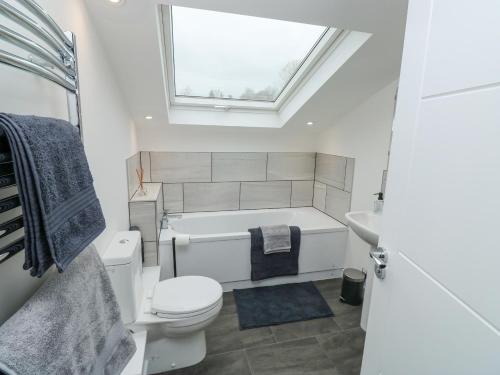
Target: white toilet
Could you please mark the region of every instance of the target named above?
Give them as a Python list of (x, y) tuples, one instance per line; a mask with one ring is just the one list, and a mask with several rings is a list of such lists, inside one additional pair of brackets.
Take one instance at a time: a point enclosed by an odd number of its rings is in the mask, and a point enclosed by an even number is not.
[(135, 331), (148, 330), (148, 340), (146, 348), (147, 373), (157, 373), (193, 365), (204, 359), (206, 352), (205, 328), (216, 319), (221, 309), (223, 289), (218, 282), (210, 278), (199, 276), (186, 276), (159, 281), (160, 267), (148, 267), (142, 268), (140, 232), (118, 232), (102, 257), (112, 283), (122, 314), (122, 319), (129, 329)]

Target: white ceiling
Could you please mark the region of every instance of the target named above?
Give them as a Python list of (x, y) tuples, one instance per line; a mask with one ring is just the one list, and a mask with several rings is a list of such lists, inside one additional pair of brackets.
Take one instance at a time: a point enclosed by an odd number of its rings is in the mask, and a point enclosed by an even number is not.
[(85, 0), (116, 76), (136, 124), (140, 126), (146, 122), (144, 115), (152, 115), (155, 126), (168, 124), (156, 11), (158, 3), (192, 7), (329, 26), (372, 33), (373, 35), (351, 58), (288, 122), (285, 127), (303, 127), (305, 122), (314, 121), (318, 129), (323, 129), (377, 91), (398, 77), (399, 73), (406, 15), (407, 0), (251, 0), (244, 1), (220, 0), (127, 0), (120, 6), (113, 6), (106, 0)]

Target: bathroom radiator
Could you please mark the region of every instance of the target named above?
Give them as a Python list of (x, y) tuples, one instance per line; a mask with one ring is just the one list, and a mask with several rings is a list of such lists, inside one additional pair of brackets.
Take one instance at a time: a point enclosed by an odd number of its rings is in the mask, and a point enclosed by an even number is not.
[[(64, 32), (48, 14), (45, 10), (32, 0), (15, 0), (20, 5), (15, 7), (4, 1), (0, 0), (0, 38), (3, 42), (0, 49), (0, 63), (31, 73), (50, 81), (66, 90), (67, 95), (69, 122), (78, 128), (82, 137), (82, 131), (77, 54), (75, 36), (71, 31)], [(0, 133), (0, 263), (4, 262), (24, 249), (24, 234), (21, 202), (18, 196), (11, 157), (6, 139)], [(6, 26), (11, 25), (15, 30)]]

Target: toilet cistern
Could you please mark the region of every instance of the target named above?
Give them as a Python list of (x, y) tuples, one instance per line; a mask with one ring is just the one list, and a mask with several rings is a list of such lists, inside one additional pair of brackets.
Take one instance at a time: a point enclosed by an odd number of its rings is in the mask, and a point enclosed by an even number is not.
[(147, 341), (145, 355), (148, 374), (161, 373), (174, 369), (192, 366), (204, 359), (207, 351), (206, 347), (205, 330), (218, 316), (223, 304), (223, 288), (217, 281), (201, 276), (184, 276), (175, 278), (160, 280), (160, 266), (142, 267), (141, 250), (141, 237), (138, 231), (118, 232), (102, 256), (106, 268), (117, 299), (124, 324), (134, 332), (147, 331)]

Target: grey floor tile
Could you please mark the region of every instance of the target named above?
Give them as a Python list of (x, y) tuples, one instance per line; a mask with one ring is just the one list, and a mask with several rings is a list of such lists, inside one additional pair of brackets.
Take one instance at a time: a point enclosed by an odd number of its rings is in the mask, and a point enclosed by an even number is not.
[(218, 318), (206, 331), (208, 355), (205, 360), (196, 366), (167, 373), (167, 375), (276, 375), (358, 375), (360, 372), (365, 334), (359, 327), (362, 306), (350, 306), (339, 302), (341, 278), (314, 282), (336, 315), (334, 318), (326, 318), (262, 328), (240, 331), (233, 293), (224, 293), (224, 305)]
[(307, 321), (303, 321), (285, 324), (274, 326), (271, 328), (276, 339), (279, 342), (314, 336), (327, 333), (335, 332), (340, 330), (340, 328), (332, 318), (321, 318)]
[(250, 375), (250, 372), (247, 359), (243, 350), (228, 353), (208, 356), (199, 364), (191, 367), (167, 372), (161, 375), (239, 375)]
[(223, 306), (220, 312), (221, 316), (223, 314), (234, 314), (237, 312), (236, 305), (233, 293), (231, 292), (225, 292), (223, 295)]
[(345, 330), (354, 328), (358, 328), (360, 327), (361, 315), (361, 309), (359, 308), (354, 311), (351, 312), (338, 315), (333, 318), (338, 325), (342, 330)]
[(338, 294), (330, 296), (326, 295), (325, 299), (336, 317), (347, 314), (353, 314), (360, 313), (362, 309), (362, 306), (354, 306), (341, 302), (339, 298), (341, 296)]
[(222, 314), (206, 329), (207, 347), (208, 354), (222, 353), (255, 346), (270, 344), (275, 342), (271, 329), (267, 327), (239, 331), (239, 324), (237, 314)]
[(362, 306), (353, 306), (340, 302), (342, 279), (331, 279), (327, 280), (317, 281), (314, 283), (323, 296), (336, 316), (342, 315), (348, 313), (355, 313), (361, 310)]
[(360, 372), (363, 352), (365, 339), (365, 332), (360, 328), (352, 329), (319, 336), (317, 338), (323, 351), (332, 359), (339, 375), (355, 374), (358, 375)]
[(321, 347), (329, 357), (337, 363), (338, 361), (348, 357), (362, 355), (364, 346), (365, 336), (365, 332), (360, 328), (351, 329), (318, 336), (316, 337)]
[(252, 374), (255, 375), (300, 375), (304, 374), (313, 375), (330, 375), (335, 374), (334, 364), (332, 360), (322, 351), (316, 338), (307, 338), (261, 347), (246, 350)]
[(362, 355), (363, 354), (351, 357), (345, 359), (340, 363), (336, 364), (336, 365), (335, 369), (338, 375), (359, 375), (361, 371), (362, 359)]
[(333, 292), (340, 294), (342, 283), (342, 279), (340, 278), (334, 278), (336, 279), (331, 279), (315, 281), (314, 283), (315, 285), (321, 293), (326, 292), (328, 293)]

